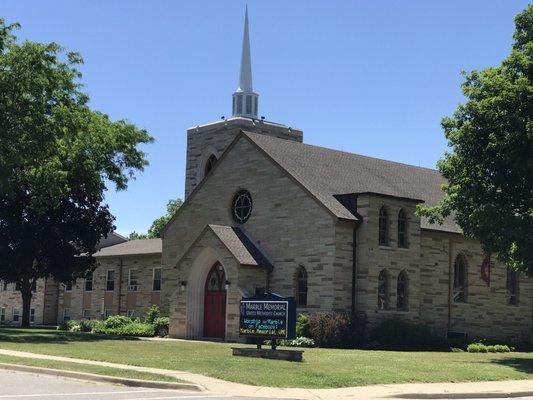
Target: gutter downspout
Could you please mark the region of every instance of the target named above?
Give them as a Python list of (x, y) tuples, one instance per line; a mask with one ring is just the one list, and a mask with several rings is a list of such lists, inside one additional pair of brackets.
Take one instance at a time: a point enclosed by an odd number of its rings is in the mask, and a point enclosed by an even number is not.
[(119, 265), (119, 276), (118, 295), (118, 315), (121, 315), (121, 300), (122, 288), (123, 268), (123, 258), (120, 258)]
[(452, 295), (453, 297), (452, 290), (452, 240), (450, 237), (448, 240), (448, 276), (449, 279), (448, 284), (448, 311), (447, 328), (448, 334), (451, 330), (451, 323), (452, 315), (451, 317), (452, 309)]
[[(353, 227), (353, 232), (352, 241), (353, 239), (352, 248), (352, 262), (351, 297), (351, 313), (352, 321), (355, 321), (356, 311), (356, 288), (357, 266), (357, 231), (358, 225), (356, 222)], [(357, 194), (354, 199), (354, 210), (357, 215), (358, 198)]]

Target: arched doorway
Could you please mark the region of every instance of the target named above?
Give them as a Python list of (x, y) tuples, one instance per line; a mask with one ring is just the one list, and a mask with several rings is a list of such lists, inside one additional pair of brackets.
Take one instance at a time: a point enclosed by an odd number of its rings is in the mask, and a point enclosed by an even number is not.
[(226, 296), (225, 283), (226, 279), (224, 270), (222, 266), (218, 261), (212, 267), (207, 276), (205, 284), (204, 307), (204, 329), (203, 336), (211, 338), (225, 338), (226, 308)]

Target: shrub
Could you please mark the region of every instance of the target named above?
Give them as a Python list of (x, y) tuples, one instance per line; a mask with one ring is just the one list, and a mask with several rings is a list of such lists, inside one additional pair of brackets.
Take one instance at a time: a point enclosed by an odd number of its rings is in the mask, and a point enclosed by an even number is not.
[(109, 317), (102, 322), (102, 326), (105, 328), (110, 329), (116, 329), (132, 323), (132, 319), (126, 316), (120, 315), (114, 315)]
[(92, 332), (94, 327), (100, 323), (99, 321), (95, 320), (81, 320), (77, 322), (81, 332)]
[(513, 351), (513, 348), (506, 345), (499, 344), (493, 345), (487, 345), (481, 342), (475, 342), (467, 345), (467, 351), (471, 353), (498, 353), (509, 352)]
[(168, 335), (169, 329), (169, 317), (158, 317), (154, 320), (153, 324), (155, 332), (156, 335), (160, 337), (164, 337)]
[(153, 325), (144, 323), (136, 322), (130, 322), (126, 324), (120, 325), (114, 327), (110, 327), (105, 324), (107, 320), (102, 323), (95, 326), (93, 332), (98, 333), (112, 335), (132, 336), (149, 337), (153, 337), (155, 334), (155, 330)]
[(330, 312), (326, 313), (320, 313), (314, 314), (309, 317), (309, 328), (311, 337), (316, 345), (317, 347), (336, 348), (350, 348), (354, 347), (355, 339), (351, 326), (351, 321), (349, 316), (343, 313)]
[(315, 343), (313, 339), (306, 337), (300, 336), (295, 339), (291, 341), (290, 342), (289, 346), (292, 347), (314, 347)]
[(152, 305), (146, 314), (144, 320), (144, 322), (149, 324), (153, 324), (157, 317), (158, 318), (160, 315), (160, 310), (158, 306), (154, 305)]
[(296, 337), (304, 337), (308, 338), (311, 336), (309, 323), (310, 319), (309, 315), (304, 313), (300, 313), (297, 318), (296, 325)]
[(57, 328), (58, 330), (67, 331), (71, 331), (72, 327), (78, 324), (78, 321), (72, 320), (67, 320), (69, 321), (64, 321), (60, 322)]
[(371, 335), (371, 340), (377, 342), (381, 348), (404, 349), (420, 349), (436, 347), (442, 344), (434, 337), (431, 330), (428, 326), (420, 324), (416, 324), (405, 321), (398, 318), (390, 318), (380, 322), (374, 329)]

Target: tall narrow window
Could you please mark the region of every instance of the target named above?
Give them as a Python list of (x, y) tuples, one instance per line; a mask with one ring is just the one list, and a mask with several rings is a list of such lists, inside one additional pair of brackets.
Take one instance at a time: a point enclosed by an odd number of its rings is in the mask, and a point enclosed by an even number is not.
[(397, 285), (397, 309), (403, 311), (408, 311), (408, 277), (406, 272), (402, 271), (398, 276)]
[(72, 291), (72, 282), (67, 282), (65, 285), (65, 291), (69, 292)]
[(154, 268), (153, 271), (153, 291), (159, 291), (161, 290), (162, 282), (162, 269), (160, 268)]
[(207, 159), (204, 171), (204, 176), (206, 176), (214, 167), (217, 161), (217, 157), (213, 154)]
[(91, 318), (91, 310), (89, 309), (84, 309), (83, 312), (83, 319), (88, 320), (92, 319)]
[(237, 95), (237, 114), (242, 114), (243, 112), (243, 95)]
[(402, 209), (401, 209), (398, 214), (398, 247), (407, 248), (408, 246), (408, 237), (407, 220), (407, 216), (406, 212)]
[(36, 309), (32, 308), (30, 310), (30, 323), (34, 323), (35, 321), (35, 310)]
[(252, 113), (252, 96), (248, 95), (246, 97), (246, 114), (251, 115)]
[(454, 266), (453, 296), (453, 301), (456, 303), (465, 303), (467, 299), (467, 266), (466, 261), (464, 255), (460, 254), (456, 258)]
[(92, 274), (86, 278), (85, 279), (85, 291), (89, 291), (88, 292), (93, 290), (93, 276)]
[(7, 291), (8, 285), (9, 284), (5, 281), (2, 281), (2, 287), (3, 291)]
[(19, 322), (20, 316), (20, 312), (18, 308), (13, 308), (13, 322)]
[(106, 290), (109, 291), (114, 291), (115, 281), (115, 271), (113, 270), (108, 270), (106, 276)]
[(386, 246), (390, 245), (389, 244), (389, 221), (387, 209), (386, 209), (384, 205), (380, 210), (379, 213), (379, 245)]
[(70, 308), (64, 308), (63, 313), (63, 321), (69, 321), (71, 318)]
[(4, 323), (6, 319), (6, 309), (4, 308), (0, 308), (0, 323)]
[(517, 306), (519, 303), (519, 279), (517, 271), (507, 266), (507, 279), (506, 283), (507, 297), (507, 303), (510, 305)]
[(31, 284), (31, 290), (34, 294), (37, 290), (37, 284), (35, 280), (33, 280)]
[(255, 97), (254, 108), (254, 115), (257, 116), (258, 112), (258, 97)]
[(378, 277), (378, 309), (385, 310), (389, 308), (389, 279), (388, 274), (386, 270), (382, 270)]
[(298, 270), (296, 280), (296, 291), (297, 307), (303, 307), (307, 306), (308, 282), (308, 278), (306, 270), (302, 265)]
[(129, 269), (128, 282), (128, 290), (131, 291), (137, 291), (138, 287), (138, 279), (137, 270), (135, 269)]

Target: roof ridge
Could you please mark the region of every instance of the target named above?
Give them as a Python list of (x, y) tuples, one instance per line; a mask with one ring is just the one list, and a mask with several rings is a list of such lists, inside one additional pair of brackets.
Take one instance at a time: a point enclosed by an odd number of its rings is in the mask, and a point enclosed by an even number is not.
[(288, 141), (285, 139), (252, 132), (250, 131), (243, 130), (243, 133), (249, 136), (253, 136), (262, 139), (270, 140), (275, 141), (279, 141), (283, 140), (292, 144), (295, 144), (327, 151), (345, 154), (350, 156), (354, 156), (374, 160), (400, 165), (408, 167), (421, 169), (426, 170), (440, 174), (438, 170), (433, 168), (418, 166), (397, 161), (391, 160), (355, 153), (345, 151), (306, 143), (294, 141)]

